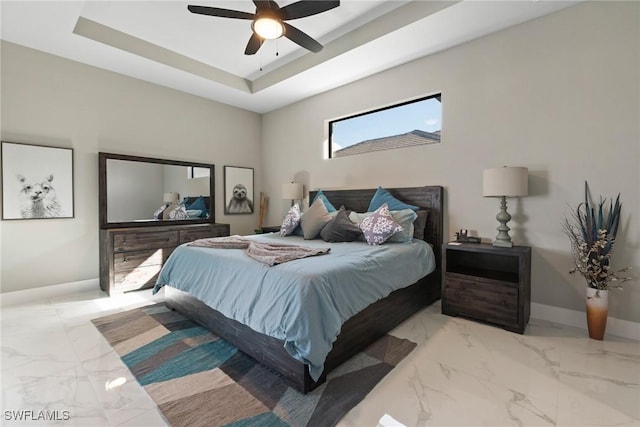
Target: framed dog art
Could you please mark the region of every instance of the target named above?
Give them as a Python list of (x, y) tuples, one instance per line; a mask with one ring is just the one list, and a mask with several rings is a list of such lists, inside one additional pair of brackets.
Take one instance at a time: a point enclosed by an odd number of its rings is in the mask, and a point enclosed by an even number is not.
[(2, 220), (25, 219), (74, 218), (73, 161), (73, 149), (1, 141), (2, 175)]
[(224, 166), (224, 188), (225, 214), (253, 214), (254, 210), (254, 169), (245, 167)]

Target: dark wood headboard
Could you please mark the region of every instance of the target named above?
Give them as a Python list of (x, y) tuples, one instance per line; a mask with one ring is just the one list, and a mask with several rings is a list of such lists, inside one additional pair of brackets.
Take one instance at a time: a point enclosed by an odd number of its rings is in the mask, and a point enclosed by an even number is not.
[[(443, 186), (425, 186), (423, 187), (386, 188), (393, 196), (402, 201), (409, 204), (428, 209), (429, 215), (424, 236), (424, 240), (432, 244), (438, 268), (441, 266), (441, 252), (443, 241), (443, 222), (444, 218), (443, 213), (444, 206), (443, 201)], [(375, 193), (377, 189), (355, 189), (351, 190), (322, 190), (329, 201), (337, 208), (344, 206), (346, 209), (358, 212), (366, 212), (372, 197)], [(313, 199), (318, 191), (310, 191), (309, 196), (309, 201)]]

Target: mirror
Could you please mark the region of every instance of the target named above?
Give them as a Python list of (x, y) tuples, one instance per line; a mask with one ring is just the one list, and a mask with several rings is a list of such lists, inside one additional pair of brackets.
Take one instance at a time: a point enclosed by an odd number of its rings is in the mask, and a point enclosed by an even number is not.
[[(99, 153), (99, 211), (101, 228), (208, 223), (214, 223), (214, 165), (107, 153)], [(182, 205), (181, 213), (169, 213)]]

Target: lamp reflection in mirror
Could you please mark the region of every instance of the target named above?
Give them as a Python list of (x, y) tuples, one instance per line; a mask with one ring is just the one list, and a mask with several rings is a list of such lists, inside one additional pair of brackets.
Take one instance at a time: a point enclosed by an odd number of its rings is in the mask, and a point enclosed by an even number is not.
[(291, 206), (293, 206), (296, 200), (301, 200), (303, 197), (303, 185), (300, 183), (290, 182), (292, 183), (282, 184), (282, 199), (291, 199)]
[(175, 192), (167, 192), (169, 193), (164, 193), (163, 200), (167, 205), (167, 206), (163, 212), (163, 219), (169, 219), (168, 214), (177, 207), (177, 203), (179, 200), (179, 193)]
[(506, 224), (511, 220), (511, 216), (507, 211), (506, 197), (522, 197), (528, 195), (528, 169), (525, 167), (505, 167), (488, 169), (483, 171), (483, 197), (501, 197), (500, 210), (496, 217), (499, 223), (497, 236), (492, 245), (500, 247), (511, 247), (514, 246), (508, 233), (510, 229)]

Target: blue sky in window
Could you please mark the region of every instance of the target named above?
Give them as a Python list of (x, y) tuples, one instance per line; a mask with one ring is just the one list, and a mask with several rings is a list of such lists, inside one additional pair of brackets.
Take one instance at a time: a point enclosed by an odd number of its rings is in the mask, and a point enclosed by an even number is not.
[(441, 131), (441, 104), (435, 97), (420, 101), (353, 118), (340, 121), (333, 123), (332, 136), (332, 152), (366, 140), (406, 133), (417, 129), (429, 132)]

